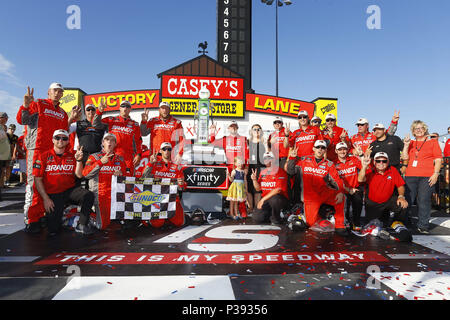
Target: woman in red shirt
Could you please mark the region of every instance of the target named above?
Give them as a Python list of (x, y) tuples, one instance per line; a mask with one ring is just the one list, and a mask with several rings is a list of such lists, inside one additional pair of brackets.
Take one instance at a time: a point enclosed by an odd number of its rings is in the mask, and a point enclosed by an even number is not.
[(416, 140), (411, 141), (409, 134), (404, 140), (404, 148), (402, 154), (402, 159), (408, 161), (405, 176), (406, 183), (410, 192), (408, 202), (412, 204), (417, 196), (418, 216), (417, 230), (421, 233), (428, 234), (429, 225), (429, 221), (431, 210), (431, 196), (433, 191), (433, 187), (437, 182), (442, 162), (442, 155), (440, 147), (437, 140), (429, 138), (428, 126), (420, 120), (415, 120), (411, 126), (411, 131)]

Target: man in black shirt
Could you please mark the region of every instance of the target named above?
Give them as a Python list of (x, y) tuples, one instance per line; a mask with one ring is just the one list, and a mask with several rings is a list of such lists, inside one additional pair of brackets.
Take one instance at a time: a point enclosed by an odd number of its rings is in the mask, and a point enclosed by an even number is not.
[(81, 120), (71, 124), (69, 131), (70, 135), (71, 134), (76, 131), (76, 136), (78, 140), (78, 144), (83, 147), (83, 158), (82, 160), (84, 166), (90, 154), (96, 153), (102, 151), (102, 140), (106, 130), (107, 126), (102, 123), (100, 123), (96, 126), (93, 125), (93, 120), (96, 113), (96, 107), (92, 104), (88, 104), (85, 108), (86, 119)]
[(384, 152), (388, 155), (390, 164), (393, 168), (394, 166), (400, 173), (400, 165), (401, 163), (400, 158), (400, 154), (403, 149), (403, 141), (397, 136), (387, 134), (385, 128), (383, 124), (378, 123), (373, 127), (374, 134), (377, 140), (371, 143), (371, 158), (373, 158), (376, 153), (380, 152)]

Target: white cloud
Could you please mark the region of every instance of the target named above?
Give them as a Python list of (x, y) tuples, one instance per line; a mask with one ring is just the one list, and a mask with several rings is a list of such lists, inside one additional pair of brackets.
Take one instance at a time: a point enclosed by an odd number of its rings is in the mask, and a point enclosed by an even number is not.
[(14, 72), (14, 65), (11, 61), (7, 60), (0, 52), (0, 79), (3, 79), (8, 82), (14, 84), (18, 86), (23, 86), (15, 75)]
[(5, 112), (8, 114), (8, 124), (12, 123), (16, 123), (16, 117), (19, 107), (22, 105), (23, 99), (13, 96), (6, 91), (0, 90), (0, 111)]

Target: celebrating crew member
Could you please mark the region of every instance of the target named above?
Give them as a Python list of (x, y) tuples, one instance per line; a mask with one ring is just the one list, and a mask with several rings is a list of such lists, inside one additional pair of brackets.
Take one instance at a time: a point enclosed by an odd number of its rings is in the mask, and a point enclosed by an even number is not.
[(102, 114), (105, 108), (105, 104), (100, 104), (96, 112), (96, 115), (94, 119), (94, 127), (98, 128), (101, 126), (100, 121), (108, 126), (108, 132), (114, 134), (116, 138), (117, 144), (115, 152), (123, 157), (128, 168), (130, 168), (131, 174), (134, 174), (134, 169), (140, 162), (142, 151), (142, 139), (139, 124), (130, 118), (131, 106), (130, 102), (125, 100), (121, 102), (119, 112), (120, 112), (119, 116), (109, 116), (102, 119)]
[(117, 145), (117, 140), (115, 135), (107, 132), (102, 139), (102, 151), (90, 155), (82, 172), (84, 177), (89, 180), (89, 188), (95, 195), (96, 228), (103, 229), (107, 228), (110, 223), (111, 199), (111, 190), (112, 176), (129, 175), (130, 170), (128, 168), (122, 156), (115, 153), (115, 149)]
[(94, 201), (94, 194), (84, 188), (77, 186), (76, 178), (81, 178), (83, 167), (82, 163), (83, 151), (83, 147), (79, 146), (75, 154), (67, 147), (69, 143), (69, 135), (67, 131), (63, 130), (55, 130), (53, 136), (54, 147), (38, 156), (33, 165), (33, 174), (35, 177), (36, 189), (42, 198), (46, 214), (48, 231), (50, 236), (55, 235), (60, 231), (62, 223), (63, 211), (66, 203), (73, 203), (81, 206), (80, 218), (78, 224), (74, 230), (88, 236), (94, 232), (89, 224), (89, 217)]
[[(358, 184), (358, 172), (361, 168), (361, 160), (357, 157), (349, 154), (347, 145), (345, 142), (341, 142), (336, 145), (336, 152), (338, 157), (335, 164), (339, 177), (343, 180), (345, 192), (347, 196), (346, 215), (346, 219), (354, 230), (361, 230), (361, 225), (360, 218), (363, 206), (364, 188)], [(361, 147), (356, 147), (361, 154), (362, 152)], [(350, 214), (350, 204), (352, 209)]]
[[(184, 174), (181, 166), (171, 160), (172, 144), (169, 142), (163, 142), (160, 147), (161, 158), (158, 160), (156, 152), (150, 157), (150, 161), (144, 169), (142, 174), (142, 178), (152, 177), (157, 178), (167, 178), (176, 179), (180, 190), (185, 189), (186, 185), (184, 178)], [(175, 226), (181, 226), (185, 224), (184, 213), (179, 196), (177, 196), (176, 203), (176, 213), (171, 219), (153, 219), (149, 221), (151, 225), (156, 228), (162, 227), (167, 221)]]
[(69, 130), (69, 134), (75, 133), (76, 137), (74, 145), (75, 149), (78, 145), (83, 146), (83, 165), (85, 164), (89, 156), (90, 155), (101, 151), (102, 147), (102, 140), (106, 130), (107, 126), (100, 122), (95, 123), (98, 126), (94, 126), (94, 118), (96, 114), (96, 108), (94, 104), (89, 104), (85, 106), (85, 111), (86, 119), (80, 120), (75, 122), (70, 125)]
[(372, 150), (371, 153), (372, 158), (376, 153), (381, 152), (388, 154), (390, 166), (394, 167), (400, 172), (401, 161), (400, 160), (400, 155), (403, 150), (404, 144), (401, 138), (397, 136), (387, 134), (387, 133), (383, 124), (377, 123), (374, 127), (374, 134), (377, 140), (371, 143)]
[(281, 220), (280, 213), (282, 209), (286, 208), (288, 204), (288, 190), (287, 181), (288, 177), (286, 173), (282, 168), (278, 167), (274, 154), (271, 152), (266, 152), (263, 157), (264, 164), (266, 165), (266, 169), (262, 170), (258, 179), (256, 169), (252, 169), (251, 176), (255, 190), (262, 191), (261, 199), (258, 203), (252, 215), (252, 219), (257, 223), (267, 222), (268, 220), (275, 225), (281, 225)]
[(335, 162), (337, 158), (336, 150), (336, 145), (340, 142), (344, 142), (348, 145), (350, 145), (350, 140), (346, 130), (336, 125), (336, 116), (331, 113), (327, 114), (325, 119), (326, 121), (326, 126), (323, 132), (323, 139), (327, 141), (328, 145), (327, 152), (327, 159), (331, 161)]
[[(356, 123), (357, 128), (359, 132), (350, 138), (352, 147), (350, 152), (357, 156), (362, 156), (362, 154), (357, 154), (355, 147), (361, 147), (364, 154), (372, 142), (373, 142), (377, 139), (373, 132), (369, 132), (369, 121), (365, 118), (360, 118)], [(394, 135), (396, 131), (399, 118), (399, 111), (396, 111), (393, 116), (389, 127), (386, 134)]]
[(146, 136), (150, 133), (151, 134), (150, 141), (150, 151), (153, 155), (154, 152), (159, 150), (159, 146), (164, 142), (170, 142), (173, 149), (178, 148), (174, 161), (179, 163), (183, 154), (184, 133), (182, 123), (181, 121), (173, 117), (170, 113), (170, 104), (164, 101), (159, 104), (159, 116), (154, 118), (148, 119), (150, 110), (145, 109), (141, 116), (142, 118), (140, 128), (142, 136)]
[(316, 116), (312, 117), (314, 118), (311, 118), (311, 122), (310, 120), (311, 126), (319, 127), (320, 128), (322, 120), (320, 117)]
[(236, 121), (232, 120), (228, 127), (229, 135), (221, 138), (215, 141), (215, 133), (212, 133), (210, 141), (213, 145), (222, 147), (224, 149), (227, 161), (227, 166), (230, 173), (233, 167), (235, 157), (240, 156), (244, 161), (247, 166), (249, 159), (249, 152), (248, 141), (247, 137), (239, 135), (238, 131), (239, 127)]
[(298, 114), (299, 129), (298, 129), (291, 133), (289, 124), (287, 124), (285, 132), (285, 136), (289, 138), (284, 141), (284, 145), (287, 149), (288, 145), (291, 149), (295, 147), (298, 153), (297, 155), (298, 157), (309, 156), (313, 154), (313, 148), (315, 141), (319, 140), (323, 140), (323, 135), (318, 127), (314, 127), (309, 124), (309, 116), (306, 110), (301, 110)]
[(405, 199), (405, 183), (397, 170), (389, 164), (389, 157), (387, 153), (383, 152), (379, 152), (375, 154), (373, 162), (374, 166), (372, 169), (368, 169), (371, 162), (370, 156), (366, 153), (362, 162), (362, 167), (358, 175), (358, 179), (359, 183), (367, 182), (368, 190), (365, 203), (366, 215), (366, 219), (369, 221), (376, 219), (380, 220), (386, 229), (389, 225), (390, 212), (394, 212), (394, 220), (404, 224), (406, 219), (406, 210), (408, 203)]
[(284, 146), (284, 141), (289, 139), (285, 134), (285, 128), (283, 125), (283, 121), (280, 117), (276, 117), (273, 122), (273, 126), (275, 131), (270, 134), (267, 141), (268, 147), (268, 151), (271, 151), (275, 155), (275, 159), (279, 159), (279, 167), (284, 168), (285, 163), (286, 163), (289, 152), (289, 148)]
[(61, 129), (67, 131), (69, 126), (79, 115), (81, 111), (81, 107), (74, 107), (69, 118), (66, 112), (60, 107), (60, 100), (63, 95), (64, 89), (60, 83), (53, 83), (49, 86), (47, 99), (42, 99), (34, 100), (34, 89), (27, 88), (27, 92), (24, 96), (24, 102), (17, 114), (16, 119), (19, 124), (26, 126), (26, 135), (25, 139), (27, 152), (27, 181), (25, 203), (24, 207), (25, 225), (25, 232), (33, 232), (40, 229), (39, 220), (43, 217), (44, 211), (44, 207), (40, 197), (35, 197), (33, 169), (33, 164), (39, 155), (48, 150), (53, 148), (52, 139), (52, 135), (55, 130)]
[(296, 175), (302, 183), (301, 200), (304, 204), (304, 209), (307, 225), (312, 226), (320, 219), (319, 214), (319, 209), (322, 204), (326, 204), (334, 206), (335, 210), (335, 232), (342, 236), (348, 236), (349, 234), (344, 224), (344, 193), (343, 181), (339, 176), (335, 166), (331, 161), (325, 159), (327, 144), (324, 140), (317, 140), (313, 146), (314, 155), (299, 158), (296, 156), (298, 153), (297, 147), (291, 150), (287, 168), (288, 175)]

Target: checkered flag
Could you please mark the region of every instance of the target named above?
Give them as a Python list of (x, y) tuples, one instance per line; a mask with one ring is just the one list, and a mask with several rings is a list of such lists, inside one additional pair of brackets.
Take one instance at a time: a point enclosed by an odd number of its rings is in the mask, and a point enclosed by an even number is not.
[(134, 177), (112, 176), (111, 199), (111, 220), (116, 219), (144, 220), (161, 219), (170, 219), (175, 215), (176, 209), (176, 201), (178, 190), (177, 180), (168, 178), (147, 178), (141, 179)]

